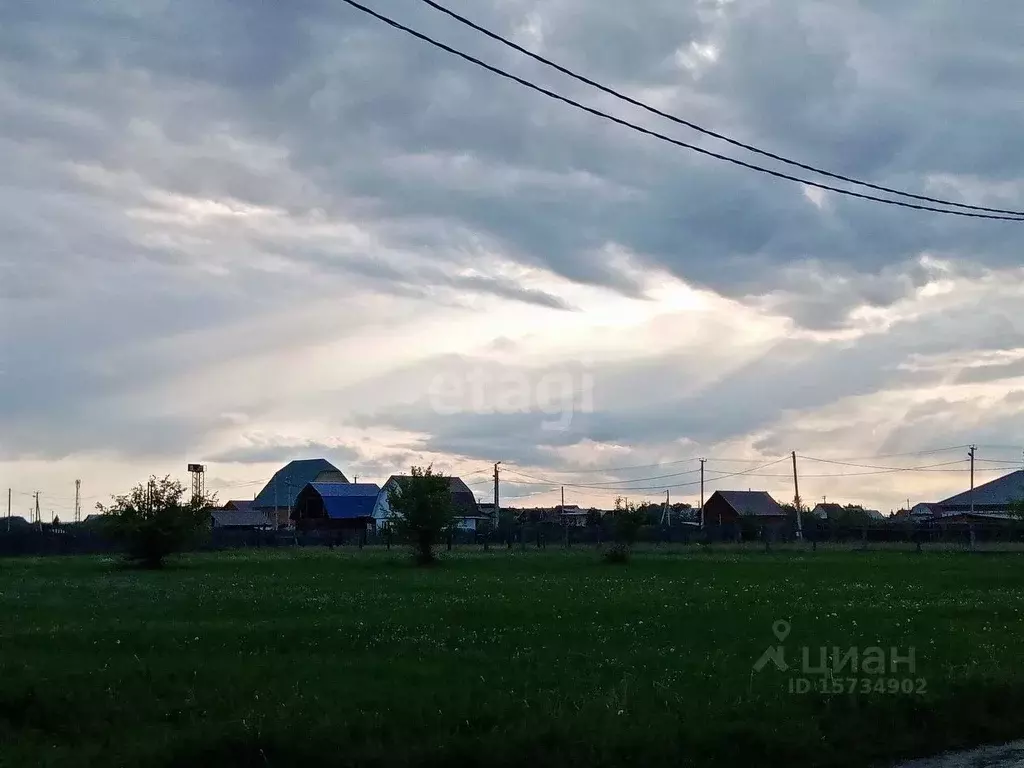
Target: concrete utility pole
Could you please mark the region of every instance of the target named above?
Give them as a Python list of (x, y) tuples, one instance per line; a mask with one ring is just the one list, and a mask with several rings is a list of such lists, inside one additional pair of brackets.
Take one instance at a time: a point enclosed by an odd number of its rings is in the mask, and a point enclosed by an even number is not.
[(75, 501), (74, 522), (77, 523), (81, 522), (81, 509), (80, 500), (81, 480), (75, 480)]
[(705, 527), (705, 518), (704, 507), (705, 503), (704, 480), (704, 467), (706, 462), (705, 458), (699, 458), (700, 466), (700, 529), (703, 531)]
[(970, 467), (970, 513), (973, 515), (975, 511), (974, 502), (974, 483), (976, 446), (970, 445), (969, 456), (971, 464)]
[(797, 456), (794, 450), (792, 453), (793, 470), (795, 497), (795, 502), (797, 522), (797, 531), (796, 536), (798, 540), (802, 539), (802, 528), (801, 501), (798, 484), (797, 461)]

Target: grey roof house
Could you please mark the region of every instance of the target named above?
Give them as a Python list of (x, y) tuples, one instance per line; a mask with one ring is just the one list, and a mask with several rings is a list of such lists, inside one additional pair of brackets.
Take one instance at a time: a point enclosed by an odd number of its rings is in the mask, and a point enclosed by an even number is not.
[(788, 513), (766, 491), (716, 491), (706, 502), (704, 508), (704, 523), (711, 525), (733, 523), (742, 518), (752, 518), (765, 523), (784, 522), (788, 517)]
[(916, 505), (912, 513), (920, 511), (922, 515), (927, 511), (934, 517), (945, 517), (957, 514), (970, 513), (973, 508), (974, 513), (981, 516), (990, 515), (996, 518), (1000, 518), (1011, 513), (1013, 506), (1024, 501), (1024, 470), (1019, 470), (978, 486), (972, 491), (965, 491), (936, 503), (925, 503)]
[[(450, 491), (458, 520), (459, 527), (464, 530), (475, 530), (480, 521), (490, 520), (490, 516), (482, 513), (472, 491), (461, 478), (453, 476), (448, 478)], [(374, 508), (373, 517), (378, 527), (383, 526), (391, 516), (391, 510), (388, 501), (388, 493), (390, 489), (398, 485), (400, 481), (409, 477), (405, 475), (392, 475), (382, 487)]]

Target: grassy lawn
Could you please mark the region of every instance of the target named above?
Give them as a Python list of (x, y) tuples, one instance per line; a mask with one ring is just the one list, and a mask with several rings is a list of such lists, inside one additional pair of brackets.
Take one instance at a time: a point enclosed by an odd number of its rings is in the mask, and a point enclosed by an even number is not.
[[(628, 566), (600, 566), (593, 551), (499, 552), (457, 554), (437, 569), (415, 570), (398, 553), (312, 550), (186, 556), (164, 572), (122, 572), (101, 558), (0, 560), (0, 765), (50, 766), (523, 765), (868, 765), (1024, 735), (1024, 554), (793, 551), (641, 554)], [(839, 646), (915, 648), (916, 668), (885, 677), (924, 679), (924, 694), (789, 692), (793, 671), (751, 668), (767, 647), (779, 644), (771, 629), (777, 620), (791, 622), (786, 661), (799, 667), (801, 647)]]

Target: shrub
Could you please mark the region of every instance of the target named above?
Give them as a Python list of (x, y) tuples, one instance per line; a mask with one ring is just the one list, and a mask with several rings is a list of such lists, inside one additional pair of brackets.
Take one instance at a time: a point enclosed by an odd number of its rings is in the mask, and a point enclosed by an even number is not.
[(111, 537), (125, 546), (127, 559), (146, 568), (160, 568), (167, 556), (181, 551), (197, 541), (210, 522), (209, 508), (215, 497), (196, 498), (184, 503), (186, 488), (181, 482), (167, 477), (159, 479), (154, 476), (145, 484), (139, 484), (125, 495), (115, 496), (108, 507), (97, 503), (97, 508), (104, 516), (102, 524)]
[(632, 548), (637, 539), (640, 530), (647, 520), (647, 514), (645, 510), (638, 509), (636, 505), (620, 497), (616, 499), (614, 511), (609, 515), (613, 545), (603, 554), (605, 561), (611, 563), (625, 563), (630, 559)]
[(431, 467), (424, 469), (413, 466), (409, 477), (399, 479), (398, 485), (389, 489), (388, 500), (392, 515), (391, 520), (396, 529), (412, 547), (416, 563), (427, 566), (436, 560), (435, 548), (455, 527), (455, 511), (450, 489), (449, 478), (440, 474), (434, 474)]

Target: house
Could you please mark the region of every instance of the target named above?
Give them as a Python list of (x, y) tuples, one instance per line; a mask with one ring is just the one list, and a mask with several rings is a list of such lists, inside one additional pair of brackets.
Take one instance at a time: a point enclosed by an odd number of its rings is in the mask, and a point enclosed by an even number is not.
[(343, 473), (325, 459), (312, 459), (292, 461), (276, 473), (270, 481), (257, 496), (251, 508), (268, 514), (277, 521), (279, 527), (291, 526), (294, 507), (299, 494), (309, 483), (350, 483)]
[(837, 503), (819, 503), (812, 510), (813, 515), (821, 519), (835, 519), (841, 516), (845, 512), (845, 508), (841, 505)]
[(941, 501), (937, 505), (940, 509), (943, 517), (956, 513), (965, 513), (1006, 515), (1012, 514), (1014, 506), (1024, 501), (1024, 470), (1019, 470), (1002, 477)]
[[(475, 531), (483, 523), (493, 520), (493, 513), (489, 514), (482, 512), (471, 489), (459, 477), (448, 477), (450, 491), (457, 519), (457, 527), (461, 530)], [(410, 477), (403, 475), (392, 475), (381, 489), (375, 504), (373, 512), (374, 523), (378, 530), (384, 529), (393, 514), (388, 500), (389, 491), (400, 487), (400, 483)]]
[(223, 507), (224, 511), (247, 512), (252, 511), (255, 503), (255, 501), (249, 500), (233, 500), (225, 503)]
[(851, 520), (876, 522), (886, 520), (880, 511), (867, 509), (859, 505), (843, 505), (836, 503), (820, 503), (813, 508), (812, 514), (820, 519), (835, 520)]
[(959, 515), (973, 515), (998, 520), (1002, 517), (1013, 516), (1015, 506), (1024, 502), (1024, 470), (1019, 470), (1002, 477), (935, 503), (922, 503), (913, 507), (910, 514), (914, 519), (923, 520), (936, 519)]
[(560, 516), (562, 524), (568, 527), (587, 527), (590, 511), (581, 509), (578, 505), (561, 505), (555, 508)]
[(720, 525), (737, 523), (741, 519), (750, 519), (762, 524), (777, 524), (786, 522), (790, 516), (766, 491), (716, 491), (706, 502), (704, 508), (704, 525)]
[(908, 510), (900, 510), (896, 517), (907, 517), (916, 522), (920, 522), (942, 517), (942, 510), (937, 503), (920, 503)]
[(252, 509), (241, 510), (224, 508), (211, 510), (211, 528), (218, 530), (265, 530), (276, 528), (276, 520), (268, 513)]
[(295, 526), (301, 528), (364, 528), (373, 521), (374, 507), (381, 490), (375, 483), (317, 483), (308, 484), (300, 490), (292, 513)]

